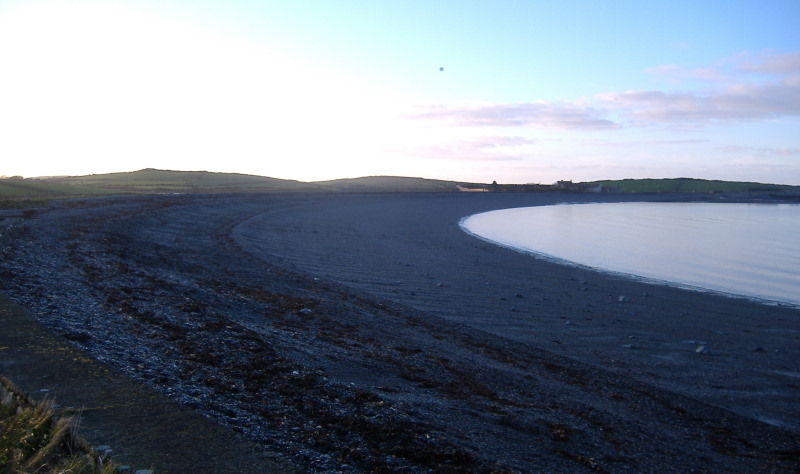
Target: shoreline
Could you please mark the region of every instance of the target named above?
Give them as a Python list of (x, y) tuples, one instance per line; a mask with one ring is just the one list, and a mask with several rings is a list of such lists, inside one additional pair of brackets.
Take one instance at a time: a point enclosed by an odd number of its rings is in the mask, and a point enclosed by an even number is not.
[[(676, 280), (642, 275), (635, 273), (596, 266), (556, 256), (529, 248), (502, 242), (481, 235), (472, 231), (463, 223), (476, 214), (463, 217), (459, 220), (458, 224), (462, 231), (476, 238), (491, 244), (513, 250), (519, 253), (561, 265), (593, 271), (619, 277), (628, 278), (644, 283), (667, 286), (685, 290), (721, 296), (736, 299), (740, 299), (769, 306), (776, 306), (800, 309), (800, 300), (795, 302), (788, 299), (779, 299), (761, 295), (749, 294), (743, 291), (737, 292), (733, 290), (718, 289), (700, 284), (693, 284)], [(560, 203), (555, 205), (583, 204), (581, 203)]]
[[(761, 347), (778, 346), (767, 332), (764, 341), (758, 341), (753, 327), (768, 323), (751, 317), (770, 308), (793, 312), (796, 308), (766, 306), (752, 301), (652, 284), (592, 269), (520, 259), (518, 251), (497, 247), (494, 253), (455, 225), (470, 209), (494, 209), (570, 201), (610, 201), (670, 200), (675, 196), (594, 196), (570, 195), (493, 196), (482, 199), (439, 199), (441, 204), (433, 204), (425, 198), (404, 197), (402, 205), (376, 196), (371, 204), (360, 204), (356, 198), (338, 212), (330, 207), (293, 216), (280, 215), (284, 226), (298, 225), (301, 231), (288, 232), (264, 228), (271, 220), (258, 221), (258, 217), (241, 225), (253, 227), (239, 234), (256, 233), (259, 237), (244, 244), (254, 255), (269, 254), (279, 256), (278, 261), (319, 276), (468, 326), (596, 364), (598, 354), (609, 360), (626, 360), (626, 377), (661, 370), (670, 375), (654, 378), (660, 386), (709, 401), (724, 392), (719, 403), (754, 417), (753, 411), (764, 410), (763, 419), (781, 419), (767, 413), (776, 408), (758, 395), (737, 401), (729, 399), (729, 390), (692, 387), (698, 379), (716, 387), (747, 386), (750, 377), (763, 377), (772, 370), (759, 359), (747, 354)], [(708, 350), (731, 354), (728, 363), (745, 366), (746, 377), (719, 361), (709, 368), (688, 355), (702, 345)], [(784, 326), (786, 333), (777, 350), (785, 352), (794, 345), (800, 322), (796, 317), (787, 325), (777, 316), (775, 329)], [(794, 420), (794, 430), (800, 430), (800, 411), (789, 408), (793, 403), (787, 399), (785, 420)], [(321, 237), (333, 227), (352, 242), (333, 243)], [(665, 302), (672, 299), (687, 309), (679, 314)], [(778, 365), (797, 366), (785, 353)], [(404, 255), (414, 255), (414, 261), (396, 261)], [(680, 341), (705, 342), (689, 348)], [(476, 271), (475, 265), (498, 271)], [(379, 235), (370, 237), (373, 228), (380, 229)], [(609, 336), (619, 345), (609, 345)], [(542, 268), (532, 276), (531, 268)], [(537, 334), (534, 340), (525, 334)], [(653, 331), (657, 328), (668, 336)]]
[(800, 397), (797, 339), (800, 327), (797, 309), (769, 307), (653, 285), (543, 261), (529, 262), (510, 250), (488, 245), (458, 229), (457, 218), (502, 204), (531, 203), (542, 205), (563, 199), (642, 200), (642, 195), (360, 195), (151, 196), (106, 198), (67, 203), (34, 214), (23, 222), (20, 238), (3, 251), (3, 290), (52, 331), (117, 370), (307, 471), (423, 470), (490, 470), (572, 472), (639, 470), (797, 469), (798, 461), (788, 453), (800, 452), (799, 430), (786, 420), (796, 420)]

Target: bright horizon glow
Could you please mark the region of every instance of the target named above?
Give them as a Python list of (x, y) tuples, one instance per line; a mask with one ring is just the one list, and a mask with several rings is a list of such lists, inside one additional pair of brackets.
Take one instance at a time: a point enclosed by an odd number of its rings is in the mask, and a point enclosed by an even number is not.
[(297, 2), (288, 6), (277, 2), (150, 0), (9, 0), (0, 4), (0, 176), (84, 175), (151, 168), (242, 173), (308, 181), (375, 175), (413, 176), (474, 182), (551, 183), (561, 179), (588, 181), (604, 179), (687, 177), (800, 185), (800, 35), (796, 27), (800, 4), (793, 1), (727, 2), (724, 8), (702, 2), (639, 3), (622, 1), (591, 3), (442, 2), (434, 5), (411, 2)]

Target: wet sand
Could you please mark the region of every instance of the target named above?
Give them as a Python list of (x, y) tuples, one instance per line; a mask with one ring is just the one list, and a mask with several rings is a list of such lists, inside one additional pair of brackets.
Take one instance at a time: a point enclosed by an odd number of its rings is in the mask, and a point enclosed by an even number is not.
[(673, 195), (457, 194), (170, 196), (89, 200), (19, 217), (6, 214), (3, 223), (19, 225), (18, 238), (4, 250), (2, 290), (51, 330), (138, 383), (142, 383), (306, 470), (357, 472), (366, 470), (445, 471), (652, 472), (797, 470), (800, 466), (800, 310), (649, 284), (585, 269), (554, 264), (484, 242), (463, 232), (456, 224), (465, 215), (501, 208), (589, 201), (669, 200)]

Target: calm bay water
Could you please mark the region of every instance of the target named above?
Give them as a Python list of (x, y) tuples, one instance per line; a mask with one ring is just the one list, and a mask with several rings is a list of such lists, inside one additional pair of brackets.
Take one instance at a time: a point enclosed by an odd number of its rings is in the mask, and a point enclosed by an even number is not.
[(674, 203), (603, 203), (599, 204), (572, 204), (499, 210), (470, 216), (462, 220), (461, 225), (466, 231), (486, 240), (527, 252), (608, 271), (617, 272), (692, 287), (786, 303), (800, 305), (800, 204)]

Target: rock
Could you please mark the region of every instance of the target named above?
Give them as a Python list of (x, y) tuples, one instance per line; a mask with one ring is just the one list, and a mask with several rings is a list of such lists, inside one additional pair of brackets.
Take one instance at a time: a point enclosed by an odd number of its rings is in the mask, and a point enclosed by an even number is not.
[(141, 469), (135, 471), (134, 474), (154, 474), (154, 471), (149, 469)]
[(62, 336), (66, 339), (75, 342), (82, 343), (86, 343), (91, 340), (91, 336), (87, 333), (82, 331), (77, 331), (71, 332), (62, 333)]
[(695, 352), (701, 354), (709, 354), (710, 352), (706, 345), (701, 345), (696, 348)]
[(522, 294), (518, 293), (517, 292), (514, 296), (517, 298), (524, 298), (524, 296)]
[(627, 296), (622, 295), (620, 296), (619, 296), (617, 301), (623, 303), (628, 302), (629, 300)]
[(107, 445), (101, 445), (94, 447), (94, 449), (103, 456), (107, 456), (108, 455), (113, 451), (111, 447)]
[(299, 313), (307, 315), (313, 314), (313, 310), (312, 310), (308, 308), (301, 308), (303, 309), (299, 310)]

